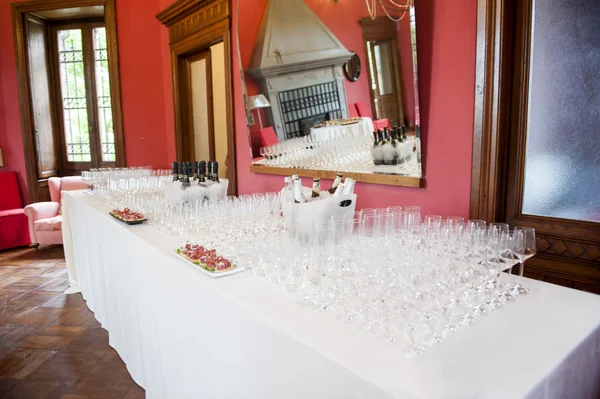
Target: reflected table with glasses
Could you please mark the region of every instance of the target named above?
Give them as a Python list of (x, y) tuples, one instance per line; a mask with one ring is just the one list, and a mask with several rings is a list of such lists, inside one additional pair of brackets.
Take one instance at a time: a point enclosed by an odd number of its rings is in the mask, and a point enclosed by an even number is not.
[(319, 127), (319, 128), (314, 127), (310, 129), (310, 134), (315, 140), (320, 141), (331, 139), (338, 137), (351, 135), (352, 136), (365, 135), (371, 138), (373, 134), (374, 128), (371, 118), (363, 117), (359, 122), (346, 125), (339, 125)]
[(531, 398), (598, 397), (600, 346), (600, 297), (534, 280), (526, 280), (532, 292), (513, 304), (493, 313), (473, 326), (461, 330), (419, 357), (409, 359), (396, 347), (367, 332), (340, 322), (299, 303), (298, 293), (282, 291), (277, 285), (246, 272), (220, 279), (213, 279), (177, 259), (171, 251), (180, 244), (181, 238), (166, 235), (151, 225), (126, 226), (109, 217), (110, 206), (82, 192), (65, 192), (62, 211), (67, 215), (62, 227), (70, 239), (64, 243), (71, 282), (79, 285), (88, 306), (109, 333), (110, 343), (124, 360), (133, 379), (145, 389), (148, 398), (415, 398)]

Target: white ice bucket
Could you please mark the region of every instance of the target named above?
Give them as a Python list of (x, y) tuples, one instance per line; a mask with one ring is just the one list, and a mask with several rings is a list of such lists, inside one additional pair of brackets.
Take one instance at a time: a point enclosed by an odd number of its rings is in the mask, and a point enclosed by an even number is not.
[(227, 196), (228, 184), (229, 184), (228, 179), (220, 178), (219, 183), (215, 183), (208, 186), (200, 186), (197, 182), (191, 181), (189, 186), (183, 190), (182, 183), (177, 181), (166, 184), (166, 197), (167, 201), (174, 204), (177, 203), (189, 201), (201, 201), (215, 199), (222, 199)]
[[(295, 203), (293, 193), (285, 187), (281, 192), (283, 217), (289, 231), (294, 232), (298, 232), (304, 235), (310, 235), (313, 230), (313, 226), (317, 223), (325, 223), (329, 221), (333, 215), (347, 215), (350, 219), (355, 212), (357, 196), (356, 194), (348, 194), (335, 197), (331, 197), (305, 203)], [(306, 198), (311, 196), (312, 189), (303, 186), (303, 192)]]

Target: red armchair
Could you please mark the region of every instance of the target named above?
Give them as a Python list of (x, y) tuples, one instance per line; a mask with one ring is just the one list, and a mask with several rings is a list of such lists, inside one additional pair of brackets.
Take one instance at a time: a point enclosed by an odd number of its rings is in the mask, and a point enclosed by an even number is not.
[(87, 186), (81, 177), (75, 176), (71, 177), (53, 177), (48, 180), (51, 199), (51, 201), (35, 203), (25, 207), (25, 213), (28, 219), (28, 229), (31, 241), (36, 248), (41, 244), (62, 244), (62, 217), (60, 212), (61, 204), (61, 192), (64, 191), (85, 189)]
[[(371, 117), (371, 109), (364, 102), (360, 101), (360, 102), (350, 104), (349, 107), (351, 116), (353, 114), (353, 110), (356, 110), (356, 114), (361, 117)], [(374, 130), (382, 130), (386, 127), (391, 130), (391, 126), (387, 118), (383, 118), (385, 119), (373, 120)]]
[(17, 174), (13, 171), (0, 173), (0, 250), (29, 245), (30, 241), (28, 227), (28, 222), (23, 207), (23, 203), (17, 179)]

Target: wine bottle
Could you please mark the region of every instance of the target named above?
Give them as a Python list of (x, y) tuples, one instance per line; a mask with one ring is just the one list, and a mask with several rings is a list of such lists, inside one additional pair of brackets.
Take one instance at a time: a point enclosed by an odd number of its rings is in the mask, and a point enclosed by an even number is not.
[(391, 137), (392, 137), (391, 141), (391, 145), (395, 148), (397, 147), (397, 139), (398, 135), (397, 128), (398, 130), (397, 126), (394, 126), (392, 130)]
[(344, 183), (340, 183), (337, 188), (336, 190), (332, 195), (332, 197), (337, 197), (342, 195), (344, 191), (345, 187)]
[(286, 191), (293, 191), (292, 180), (292, 178), (288, 176), (284, 178), (285, 187)]
[(320, 188), (320, 178), (313, 178), (313, 182), (311, 198), (319, 198), (320, 196), (321, 189)]
[(344, 183), (344, 189), (343, 193), (344, 195), (353, 194), (355, 186), (356, 181), (354, 179), (347, 177)]
[(189, 163), (185, 162), (181, 162), (182, 169), (180, 179), (182, 183), (182, 189), (188, 188), (189, 184)]
[(215, 183), (219, 183), (220, 182), (219, 178), (218, 167), (219, 166), (217, 161), (213, 161), (212, 182), (213, 180)]
[(195, 161), (194, 163), (193, 161), (193, 181), (197, 181), (198, 180), (199, 162)]
[(173, 182), (178, 181), (179, 166), (178, 162), (172, 162), (172, 166)]
[(333, 182), (331, 188), (327, 191), (331, 194), (334, 194), (337, 188), (342, 181), (343, 176), (341, 173), (337, 173), (335, 180)]
[(389, 131), (387, 127), (384, 127), (384, 132), (383, 130), (384, 136), (384, 144), (389, 142), (390, 140), (390, 136)]
[(302, 191), (302, 184), (300, 179), (297, 179), (293, 181), (293, 186), (294, 202), (297, 203), (306, 203), (307, 201)]
[(199, 177), (198, 183), (205, 183), (206, 181), (206, 162), (204, 161), (200, 161), (199, 164), (198, 179)]

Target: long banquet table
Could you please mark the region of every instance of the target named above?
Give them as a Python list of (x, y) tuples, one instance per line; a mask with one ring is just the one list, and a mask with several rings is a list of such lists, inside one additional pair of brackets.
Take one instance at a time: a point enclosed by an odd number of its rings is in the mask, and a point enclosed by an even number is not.
[(285, 293), (276, 285), (246, 272), (214, 280), (175, 258), (170, 251), (178, 245), (181, 238), (166, 236), (149, 225), (127, 226), (108, 216), (111, 207), (82, 192), (65, 192), (63, 202), (65, 249), (73, 291), (80, 289), (89, 307), (109, 334), (109, 342), (119, 353), (134, 380), (146, 390), (147, 398), (271, 398), (284, 399), (471, 398), (596, 398), (600, 392), (600, 297), (533, 280), (525, 281), (533, 293), (492, 314), (474, 326), (462, 329), (423, 355), (412, 359), (405, 358), (398, 348), (368, 333), (298, 304), (294, 293)]

